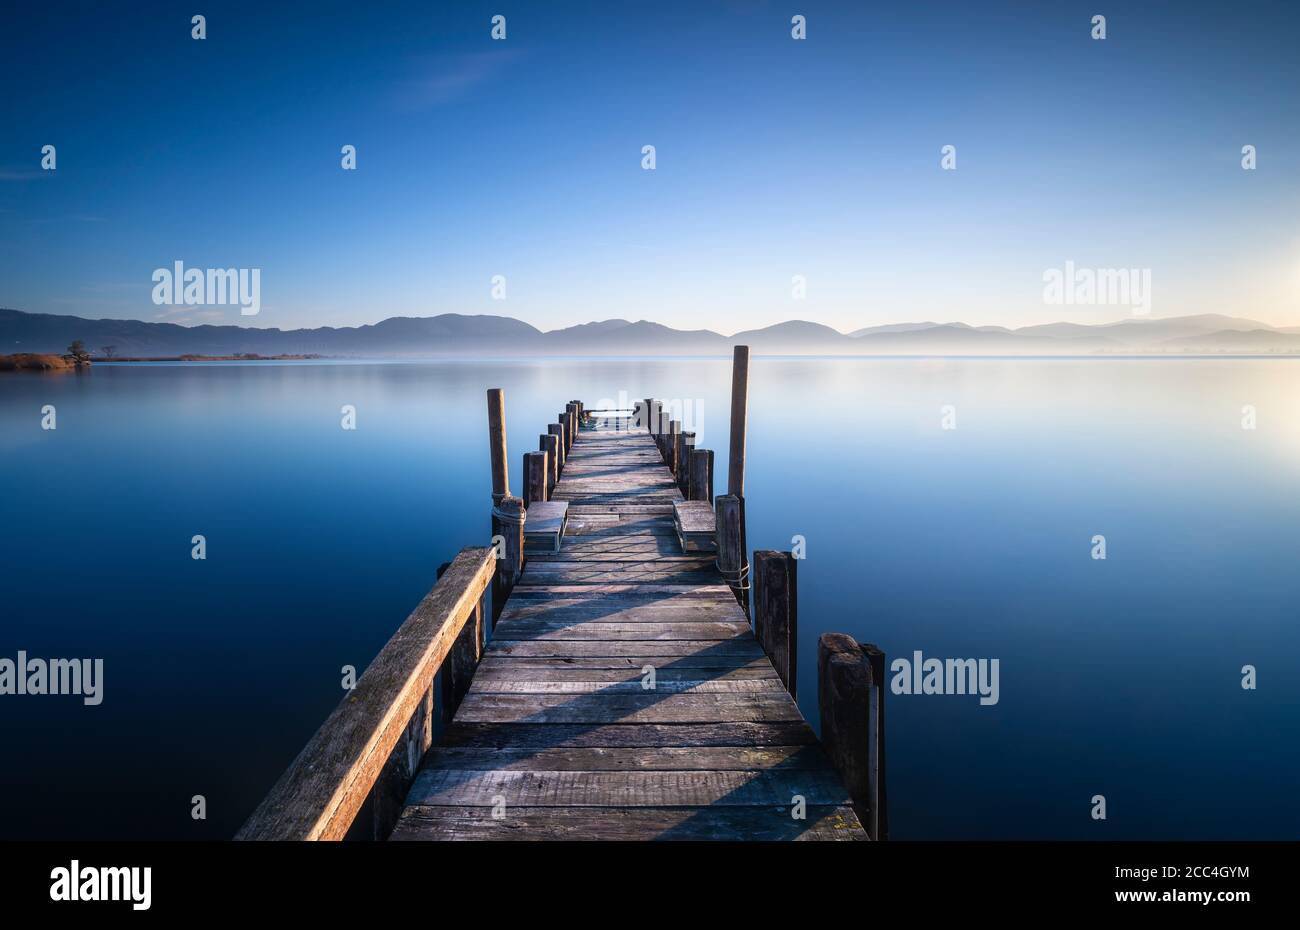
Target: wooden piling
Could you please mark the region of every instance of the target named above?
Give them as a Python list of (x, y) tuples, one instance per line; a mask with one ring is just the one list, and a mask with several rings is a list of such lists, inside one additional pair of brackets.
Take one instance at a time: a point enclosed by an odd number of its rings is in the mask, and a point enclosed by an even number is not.
[(558, 423), (548, 425), (548, 435), (555, 436), (557, 449), (556, 456), (556, 472), (557, 478), (563, 471), (566, 459), (563, 430), (562, 424)]
[(523, 499), (507, 494), (493, 509), (493, 535), (502, 537), (504, 542), (496, 564), (493, 581), (493, 623), (498, 619), (508, 596), (523, 569), (525, 507)]
[(688, 499), (695, 501), (713, 501), (714, 451), (709, 449), (696, 449), (692, 451), (690, 462), (690, 485)]
[(683, 495), (689, 500), (689, 494), (691, 463), (697, 434), (691, 430), (680, 433), (679, 442), (678, 466), (676, 475), (679, 489)]
[(884, 652), (875, 645), (868, 643), (861, 646), (871, 666), (874, 686), (873, 694), (875, 699), (869, 716), (874, 722), (874, 733), (869, 737), (875, 756), (870, 769), (876, 774), (876, 785), (869, 791), (876, 801), (874, 821), (875, 840), (888, 840), (888, 808), (886, 786), (886, 760), (885, 747), (886, 739), (885, 696), (888, 690)]
[(748, 586), (743, 549), (742, 500), (734, 495), (721, 495), (715, 501), (715, 509), (717, 540), (717, 567), (748, 616), (749, 610)]
[(539, 436), (539, 450), (547, 453), (547, 499), (549, 500), (559, 477), (559, 436), (553, 433), (549, 433)]
[(492, 496), (494, 504), (498, 503), (503, 497), (509, 494), (509, 485), (506, 443), (504, 396), (503, 389), (496, 388), (487, 390), (488, 422), (492, 477)]
[(665, 438), (665, 462), (670, 472), (675, 476), (678, 470), (679, 438), (681, 431), (681, 422), (674, 419), (669, 421), (667, 434)]
[(744, 497), (744, 482), (746, 441), (749, 347), (737, 345), (734, 349), (731, 406), (728, 494)]
[(523, 478), (525, 507), (537, 502), (545, 502), (548, 498), (547, 488), (549, 466), (547, 453), (542, 451), (525, 453)]
[[(871, 839), (887, 839), (887, 821), (884, 809), (883, 723), (884, 655), (873, 646), (860, 646), (850, 635), (826, 632), (818, 640), (818, 698), (821, 720), (821, 739), (826, 752), (848, 789), (857, 815)], [(875, 673), (877, 666), (882, 671), (878, 679)]]
[(567, 434), (569, 447), (570, 451), (576, 439), (578, 430), (578, 408), (576, 403), (570, 402), (566, 404), (566, 412), (568, 433)]
[(791, 552), (760, 550), (754, 552), (753, 565), (754, 590), (753, 609), (755, 635), (791, 695), (796, 695), (797, 655), (797, 562)]

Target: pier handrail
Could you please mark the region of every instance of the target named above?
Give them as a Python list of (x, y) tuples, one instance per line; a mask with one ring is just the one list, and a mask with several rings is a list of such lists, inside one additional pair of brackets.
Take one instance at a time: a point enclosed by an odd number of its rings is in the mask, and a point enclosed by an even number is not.
[[(384, 789), (381, 778), (397, 780), (398, 806), (427, 746), (433, 703), (432, 684), (444, 661), (471, 638), (475, 658), (481, 645), (483, 599), (497, 564), (492, 548), (467, 546), (460, 553), (366, 669), (351, 692), (337, 706), (236, 835), (236, 840), (334, 840), (344, 838), (373, 789)], [(376, 812), (376, 833), (385, 833)]]

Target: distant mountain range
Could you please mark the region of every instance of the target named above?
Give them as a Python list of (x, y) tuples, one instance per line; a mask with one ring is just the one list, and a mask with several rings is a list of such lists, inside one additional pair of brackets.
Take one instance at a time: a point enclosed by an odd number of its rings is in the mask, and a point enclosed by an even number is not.
[(1300, 352), (1300, 327), (1279, 328), (1257, 321), (1216, 314), (1167, 318), (1132, 318), (1107, 324), (1087, 325), (1060, 322), (1016, 328), (928, 322), (872, 326), (846, 334), (817, 323), (795, 320), (726, 336), (707, 330), (679, 330), (648, 321), (604, 320), (546, 332), (507, 316), (446, 314), (427, 318), (393, 317), (369, 326), (288, 330), (214, 325), (183, 326), (169, 323), (108, 319), (96, 320), (0, 309), (0, 353), (59, 353), (79, 338), (95, 356), (110, 345), (118, 356), (317, 354), (336, 357), (487, 355), (725, 355), (734, 344), (748, 344), (756, 353), (772, 355), (920, 355), (1287, 354)]

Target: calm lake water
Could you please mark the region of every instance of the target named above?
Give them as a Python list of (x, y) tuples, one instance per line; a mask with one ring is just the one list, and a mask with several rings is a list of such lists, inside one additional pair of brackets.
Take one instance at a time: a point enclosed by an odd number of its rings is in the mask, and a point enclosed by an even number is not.
[[(747, 503), (751, 547), (786, 549), (795, 533), (808, 540), (800, 572), (799, 706), (816, 722), (815, 640), (822, 631), (845, 631), (896, 656), (997, 658), (1001, 700), (990, 707), (969, 696), (888, 696), (891, 833), (898, 838), (1295, 838), (1299, 836), (1300, 604), (1300, 360), (931, 360), (762, 358), (752, 362)], [(86, 708), (78, 697), (0, 696), (0, 836), (229, 838), (340, 698), (340, 666), (365, 667), (461, 546), (486, 543), (490, 497), (484, 389), (505, 387), (511, 474), (567, 400), (654, 396), (692, 401), (700, 446), (717, 450), (717, 473), (725, 476), (730, 360), (575, 360), (97, 366), (87, 375), (0, 374), (2, 656), (103, 657), (104, 703)], [(192, 535), (207, 536), (207, 561), (190, 559)], [(339, 428), (343, 404), (356, 406), (357, 430)], [(208, 820), (190, 819), (194, 794), (207, 797)], [(1090, 799), (1105, 795), (1108, 820), (1093, 822)], [(41, 430), (41, 407), (56, 406), (57, 430)], [(1241, 688), (1245, 664), (1258, 668), (1258, 689)], [(1107, 560), (1091, 558), (1093, 535), (1106, 536)], [(941, 429), (942, 406), (955, 406), (956, 429)], [(1242, 429), (1243, 405), (1255, 406), (1258, 428)]]

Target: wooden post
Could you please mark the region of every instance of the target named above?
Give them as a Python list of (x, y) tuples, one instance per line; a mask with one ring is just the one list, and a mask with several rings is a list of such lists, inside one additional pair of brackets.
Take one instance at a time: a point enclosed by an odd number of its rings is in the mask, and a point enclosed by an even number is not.
[(675, 476), (678, 470), (679, 438), (681, 430), (681, 425), (679, 421), (674, 419), (669, 421), (665, 450), (665, 460), (669, 470)]
[(717, 566), (747, 615), (749, 614), (748, 591), (749, 583), (744, 570), (745, 563), (742, 546), (743, 533), (742, 520), (742, 500), (734, 495), (718, 496), (715, 505), (717, 544)]
[(876, 799), (875, 816), (876, 840), (888, 840), (888, 810), (886, 786), (885, 723), (885, 695), (888, 690), (884, 652), (875, 645), (868, 643), (860, 645), (872, 669), (873, 683), (873, 701), (870, 718), (874, 725), (874, 732), (869, 735), (874, 757), (870, 769), (876, 775), (876, 782), (870, 793)]
[(649, 420), (648, 416), (649, 402), (648, 398), (634, 402), (633, 413), (633, 420), (630, 426), (635, 428), (648, 427)]
[(749, 346), (736, 346), (733, 355), (733, 378), (732, 382), (728, 493), (743, 498), (745, 464)]
[(556, 440), (557, 451), (556, 458), (556, 476), (557, 480), (564, 467), (566, 459), (562, 424), (556, 423), (548, 425), (548, 435), (554, 436)]
[(548, 500), (547, 490), (549, 465), (547, 453), (542, 451), (525, 453), (523, 478), (524, 484), (524, 496), (525, 506)]
[(508, 494), (493, 509), (493, 534), (504, 538), (503, 552), (497, 560), (493, 581), (493, 623), (498, 619), (503, 609), (505, 601), (513, 587), (523, 567), (525, 509), (523, 500)]
[(570, 439), (570, 430), (567, 421), (567, 415), (562, 413), (557, 416), (557, 423), (560, 427), (560, 431), (562, 450), (562, 466), (567, 463), (569, 452), (571, 446)]
[(692, 431), (686, 431), (679, 434), (679, 449), (678, 456), (677, 481), (679, 489), (684, 496), (689, 500), (689, 488), (691, 461), (697, 434)]
[(578, 429), (578, 411), (577, 404), (570, 402), (566, 404), (567, 427), (569, 431), (568, 436), (569, 448), (572, 449), (573, 443), (576, 441)]
[(705, 449), (696, 449), (691, 452), (690, 467), (690, 486), (688, 498), (694, 501), (713, 501), (713, 485), (714, 455), (713, 450)]
[(547, 454), (548, 467), (547, 474), (547, 499), (550, 499), (559, 476), (559, 436), (552, 433), (539, 436), (539, 449)]
[(740, 574), (743, 578), (749, 572), (745, 510), (744, 481), (746, 446), (749, 347), (737, 345), (733, 353), (733, 377), (732, 381), (728, 494), (736, 497), (739, 502), (739, 549), (742, 566)]
[[(822, 744), (850, 794), (856, 813), (871, 839), (884, 840), (888, 837), (885, 803), (883, 755), (884, 737), (883, 693), (885, 689), (884, 655), (873, 646), (861, 646), (847, 634), (825, 633), (818, 640), (818, 693)], [(875, 666), (883, 672), (879, 678), (875, 675)]]
[(660, 437), (662, 430), (662, 407), (660, 401), (651, 398), (649, 412), (649, 431), (654, 438), (657, 446), (659, 445)]
[(759, 550), (754, 553), (753, 567), (754, 611), (754, 626), (756, 638), (771, 660), (787, 690), (793, 697), (796, 693), (797, 657), (797, 562), (790, 552)]
[(661, 410), (658, 437), (658, 445), (661, 455), (665, 462), (668, 462), (669, 457), (668, 452), (668, 437), (671, 431), (671, 413)]
[(494, 505), (498, 502), (509, 493), (508, 463), (507, 465), (504, 395), (503, 389), (487, 390), (488, 419), (492, 477), (492, 496)]

